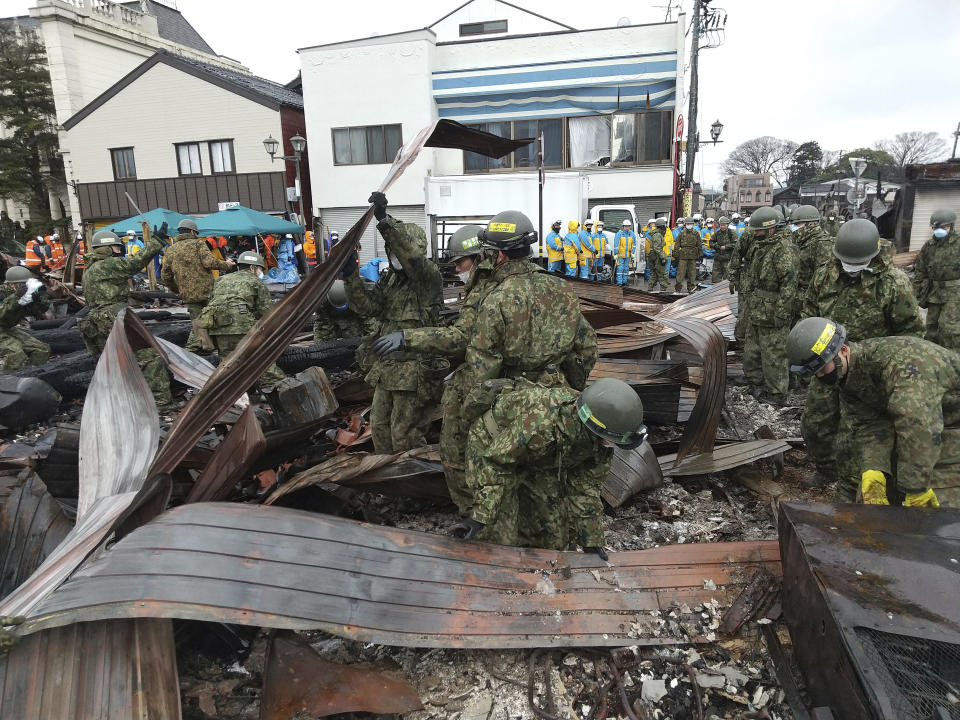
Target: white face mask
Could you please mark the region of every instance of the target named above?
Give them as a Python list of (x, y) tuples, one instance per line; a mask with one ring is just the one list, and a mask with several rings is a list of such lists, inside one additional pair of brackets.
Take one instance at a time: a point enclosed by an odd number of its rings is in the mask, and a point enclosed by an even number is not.
[(465, 272), (458, 272), (457, 275), (460, 280), (465, 284), (468, 283), (473, 271), (467, 271)]
[(262, 270), (258, 269), (256, 271), (256, 276), (260, 279), (262, 279), (264, 277), (264, 273)]
[(401, 270), (403, 269), (402, 265), (398, 259), (392, 254), (388, 254), (388, 257), (391, 268), (395, 270)]
[(869, 267), (870, 262), (858, 264), (851, 264), (841, 261), (841, 264), (844, 272), (854, 277), (864, 270)]

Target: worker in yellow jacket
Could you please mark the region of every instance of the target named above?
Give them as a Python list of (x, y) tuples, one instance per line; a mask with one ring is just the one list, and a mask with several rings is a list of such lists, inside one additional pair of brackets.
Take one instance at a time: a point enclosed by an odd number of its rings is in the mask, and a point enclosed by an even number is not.
[(594, 273), (597, 280), (601, 279), (603, 275), (604, 258), (607, 252), (607, 237), (604, 231), (604, 225), (603, 221), (596, 221), (595, 231), (592, 235), (592, 240), (595, 253), (594, 268)]
[(622, 225), (622, 229), (617, 232), (614, 241), (614, 253), (617, 261), (616, 270), (616, 283), (619, 285), (627, 285), (629, 274), (629, 264), (634, 252), (636, 245), (637, 239), (635, 234), (632, 230), (632, 222), (628, 219), (624, 219)]
[(593, 221), (587, 218), (582, 224), (579, 234), (580, 240), (579, 254), (580, 270), (580, 277), (586, 279), (592, 279), (595, 254), (593, 246), (592, 235)]
[(578, 232), (579, 222), (572, 220), (568, 222), (568, 232), (565, 236), (563, 242), (563, 253), (565, 264), (565, 275), (571, 277), (577, 277), (580, 240)]
[(563, 239), (560, 234), (561, 224), (561, 220), (555, 220), (551, 227), (551, 232), (547, 234), (545, 241), (547, 248), (548, 271), (558, 273), (562, 271), (563, 267), (564, 254), (563, 249)]

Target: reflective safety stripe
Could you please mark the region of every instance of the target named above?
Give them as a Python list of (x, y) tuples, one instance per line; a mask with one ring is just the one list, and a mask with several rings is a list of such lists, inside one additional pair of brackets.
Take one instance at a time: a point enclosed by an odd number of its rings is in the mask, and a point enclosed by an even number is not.
[(836, 333), (836, 324), (828, 323), (819, 337), (817, 341), (811, 348), (816, 355), (820, 355), (827, 346)]

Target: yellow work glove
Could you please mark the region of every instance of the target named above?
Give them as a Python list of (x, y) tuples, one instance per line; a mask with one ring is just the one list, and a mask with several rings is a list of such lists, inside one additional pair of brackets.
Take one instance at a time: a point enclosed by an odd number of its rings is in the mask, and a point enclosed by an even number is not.
[(936, 495), (933, 489), (928, 489), (921, 493), (908, 493), (903, 503), (904, 506), (913, 507), (926, 507), (939, 508), (940, 504)]
[(886, 478), (883, 472), (876, 470), (868, 470), (862, 473), (860, 490), (864, 504), (879, 505), (889, 505), (886, 493)]

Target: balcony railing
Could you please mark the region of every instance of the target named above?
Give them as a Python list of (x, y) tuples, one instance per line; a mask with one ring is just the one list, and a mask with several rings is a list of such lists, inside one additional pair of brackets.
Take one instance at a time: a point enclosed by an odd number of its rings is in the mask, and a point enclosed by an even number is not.
[(96, 15), (102, 18), (111, 20), (119, 24), (140, 26), (146, 13), (141, 9), (135, 9), (107, 0), (62, 0), (86, 15)]

